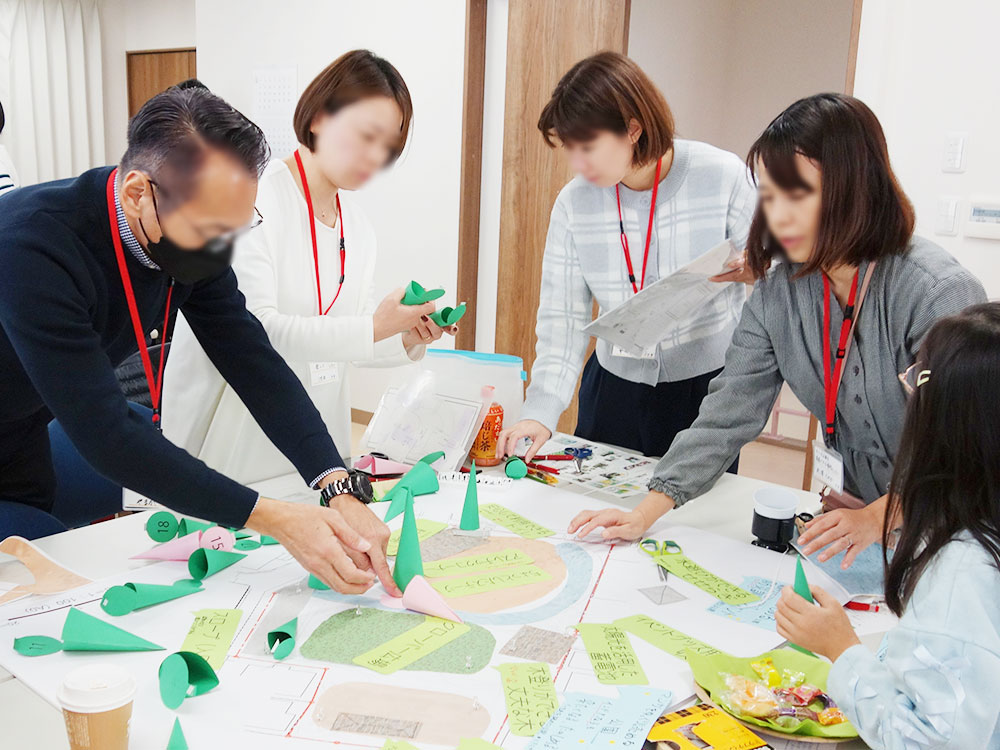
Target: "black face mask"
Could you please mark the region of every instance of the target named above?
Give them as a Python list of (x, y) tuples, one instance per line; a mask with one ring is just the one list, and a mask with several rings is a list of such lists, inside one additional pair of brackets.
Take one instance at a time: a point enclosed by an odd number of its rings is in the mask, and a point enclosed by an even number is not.
[(139, 216), (139, 223), (147, 240), (146, 250), (152, 261), (172, 277), (180, 284), (191, 285), (222, 273), (231, 266), (234, 243), (233, 239), (209, 241), (199, 249), (183, 249), (166, 237), (159, 219), (155, 197), (153, 193), (154, 212), (161, 229), (161, 239), (157, 242), (152, 242)]

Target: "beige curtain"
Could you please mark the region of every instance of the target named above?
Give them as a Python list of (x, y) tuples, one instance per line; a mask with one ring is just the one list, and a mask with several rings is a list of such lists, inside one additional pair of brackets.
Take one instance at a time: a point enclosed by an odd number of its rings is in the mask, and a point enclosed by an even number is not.
[(0, 0), (0, 96), (6, 115), (6, 127), (0, 139), (7, 147), (24, 185), (72, 176), (105, 162), (101, 44), (101, 35), (97, 0)]

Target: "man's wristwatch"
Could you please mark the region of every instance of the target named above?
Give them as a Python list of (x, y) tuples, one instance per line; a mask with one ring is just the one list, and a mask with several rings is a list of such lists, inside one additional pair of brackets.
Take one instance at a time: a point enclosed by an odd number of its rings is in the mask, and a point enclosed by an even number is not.
[(349, 469), (347, 477), (334, 480), (326, 485), (321, 492), (321, 504), (328, 507), (332, 499), (339, 495), (349, 494), (366, 504), (372, 503), (374, 499), (374, 494), (368, 474), (361, 471)]

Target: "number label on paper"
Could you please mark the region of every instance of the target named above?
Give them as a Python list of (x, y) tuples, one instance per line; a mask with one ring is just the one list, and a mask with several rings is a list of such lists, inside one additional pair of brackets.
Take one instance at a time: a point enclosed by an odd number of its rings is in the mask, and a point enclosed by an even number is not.
[(843, 492), (844, 480), (844, 469), (842, 456), (836, 451), (827, 447), (819, 440), (814, 440), (813, 445), (813, 479), (825, 486), (839, 493)]
[(339, 363), (335, 362), (309, 362), (310, 382), (311, 386), (318, 386), (340, 381), (339, 368)]

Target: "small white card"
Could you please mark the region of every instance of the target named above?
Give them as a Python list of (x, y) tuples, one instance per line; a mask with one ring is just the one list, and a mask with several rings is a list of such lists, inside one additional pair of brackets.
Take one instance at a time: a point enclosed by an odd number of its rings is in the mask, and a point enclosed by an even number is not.
[(309, 362), (310, 382), (311, 386), (317, 386), (329, 384), (340, 380), (339, 366), (339, 362)]
[(612, 355), (616, 357), (625, 357), (635, 359), (642, 359), (651, 360), (658, 358), (658, 344), (644, 349), (641, 354), (635, 354), (624, 349), (617, 345), (613, 345), (612, 350)]
[(826, 447), (822, 440), (813, 440), (813, 478), (821, 484), (839, 493), (843, 493), (844, 479), (844, 468), (842, 456), (836, 451)]
[(164, 509), (164, 506), (134, 491), (127, 488), (123, 488), (122, 495), (122, 510), (135, 511), (157, 509)]

